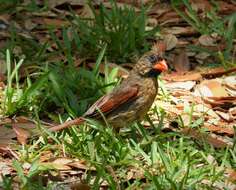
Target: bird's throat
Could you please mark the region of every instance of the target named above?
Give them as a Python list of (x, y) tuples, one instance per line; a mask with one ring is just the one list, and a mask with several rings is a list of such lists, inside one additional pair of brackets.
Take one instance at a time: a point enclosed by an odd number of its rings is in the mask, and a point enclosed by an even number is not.
[(151, 70), (143, 75), (146, 77), (155, 78), (160, 75), (161, 72), (156, 70), (152, 70), (154, 69)]

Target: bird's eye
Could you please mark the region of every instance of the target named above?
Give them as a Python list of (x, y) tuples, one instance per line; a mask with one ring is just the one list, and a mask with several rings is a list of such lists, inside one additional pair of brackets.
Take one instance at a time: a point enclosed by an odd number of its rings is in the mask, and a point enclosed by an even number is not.
[(156, 55), (151, 55), (146, 58), (152, 63), (154, 63), (158, 61), (159, 57)]

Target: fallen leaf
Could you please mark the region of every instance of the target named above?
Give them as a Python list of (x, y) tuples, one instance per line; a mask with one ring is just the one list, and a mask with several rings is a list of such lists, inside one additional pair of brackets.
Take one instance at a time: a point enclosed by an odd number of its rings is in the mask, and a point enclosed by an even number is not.
[[(175, 26), (168, 28), (164, 28), (162, 31), (163, 33), (168, 34), (178, 35), (189, 36), (197, 34), (196, 30), (192, 27), (188, 26), (184, 27)], [(177, 19), (172, 20), (174, 21)], [(163, 26), (163, 23), (162, 24)]]
[(73, 160), (69, 158), (57, 158), (57, 159), (51, 162), (44, 162), (41, 164), (51, 166), (56, 169), (59, 170), (71, 170), (71, 167), (67, 165), (72, 162), (73, 162)]
[(39, 165), (42, 165), (44, 167), (52, 169), (61, 170), (72, 170), (70, 169), (72, 168), (67, 165), (63, 165), (56, 163), (46, 162), (44, 162)]
[[(94, 19), (94, 15), (95, 16), (92, 9), (90, 7), (88, 3), (86, 3), (83, 7), (82, 11), (80, 15), (80, 17), (87, 19)], [(89, 22), (91, 21), (88, 22), (91, 26), (93, 22)]]
[(182, 50), (181, 50), (179, 54), (175, 56), (175, 57), (173, 61), (173, 65), (176, 71), (180, 73), (186, 72), (191, 70), (191, 66), (187, 53), (186, 55), (186, 51), (184, 49)]
[(183, 82), (184, 81), (199, 81), (203, 78), (202, 77), (200, 73), (193, 72), (190, 72), (180, 75), (178, 73), (166, 74), (162, 76), (162, 80), (163, 79), (167, 81)]
[(67, 158), (58, 158), (53, 161), (51, 162), (55, 164), (65, 165), (70, 163), (73, 162), (73, 159)]
[(223, 80), (223, 83), (226, 87), (227, 89), (230, 93), (231, 94), (236, 96), (236, 76), (228, 76), (227, 78), (226, 76)]
[(205, 127), (208, 131), (220, 134), (227, 134), (229, 136), (233, 136), (234, 134), (235, 133), (233, 128), (231, 127), (223, 127), (215, 125), (208, 124), (204, 124), (204, 129)]
[(29, 18), (27, 19), (25, 19), (24, 24), (26, 30), (30, 31), (34, 29), (34, 28), (38, 25)]
[(235, 12), (236, 12), (236, 6), (235, 1), (219, 1), (219, 6), (220, 10), (218, 11), (222, 14), (226, 14), (225, 15)]
[(230, 113), (226, 113), (221, 111), (216, 110), (215, 112), (223, 119), (229, 122), (233, 121), (234, 119)]
[(206, 159), (209, 164), (212, 165), (217, 166), (217, 163), (216, 158), (211, 155), (208, 155)]
[(4, 75), (6, 72), (7, 67), (6, 69), (7, 66), (5, 60), (0, 59), (0, 81), (4, 81), (5, 77), (6, 78)]
[(210, 108), (202, 103), (200, 104), (198, 104), (194, 106), (194, 111), (197, 112), (203, 113), (208, 115), (212, 118), (220, 119), (219, 117), (215, 112), (215, 111)]
[(192, 119), (190, 115), (191, 114), (183, 113), (182, 112), (181, 116), (180, 116), (184, 126), (182, 127), (186, 127), (190, 125), (191, 123), (191, 119)]
[(222, 81), (215, 79), (211, 80), (205, 80), (196, 87), (195, 92), (194, 92), (196, 96), (211, 97), (227, 97), (228, 95), (227, 91), (226, 91), (224, 86), (222, 85)]
[(202, 52), (195, 55), (196, 60), (197, 59), (204, 60), (210, 56), (210, 54), (206, 52)]
[(201, 35), (198, 40), (201, 45), (206, 46), (216, 46), (216, 40), (212, 37), (208, 35)]
[(12, 139), (16, 137), (16, 135), (13, 129), (9, 127), (5, 127), (5, 125), (0, 125), (0, 149), (4, 151), (4, 149), (5, 151), (7, 147), (12, 141)]
[(4, 161), (6, 160), (2, 160), (1, 162), (0, 160), (0, 174), (4, 176), (7, 175), (11, 174), (11, 173), (13, 169), (8, 165), (10, 164)]
[(29, 132), (30, 131), (28, 131), (13, 124), (12, 127), (13, 125), (13, 130), (15, 131), (17, 138), (18, 142), (22, 144), (23, 145), (25, 145), (27, 143), (27, 139), (31, 136)]
[(234, 117), (235, 120), (236, 118), (236, 107), (231, 108), (229, 109), (229, 113)]
[(71, 190), (90, 190), (91, 189), (89, 185), (84, 183), (76, 183), (71, 185), (70, 186)]
[(97, 168), (88, 166), (82, 161), (74, 161), (72, 162), (67, 164), (70, 166), (78, 169), (87, 170), (96, 171), (96, 169)]
[(152, 50), (158, 53), (159, 54), (163, 54), (166, 50), (167, 46), (166, 48), (166, 43), (162, 41), (158, 41), (160, 42), (154, 43), (153, 47), (152, 45)]
[(209, 4), (211, 3), (205, 0), (191, 0), (191, 5), (194, 11), (195, 10), (197, 12), (202, 12), (206, 11), (207, 12), (211, 10), (212, 8), (211, 4)]
[(166, 50), (170, 50), (174, 48), (174, 46), (175, 48), (178, 42), (178, 40), (175, 35), (171, 34), (166, 34), (168, 35), (164, 35), (163, 39), (164, 37), (164, 42), (166, 45)]
[(69, 3), (71, 5), (83, 5), (85, 4), (85, 0), (49, 0), (51, 1), (47, 2), (47, 6), (51, 9), (51, 8), (55, 8), (57, 6), (61, 5), (65, 3)]
[(186, 135), (190, 136), (196, 139), (196, 140), (200, 140), (201, 141), (206, 142), (217, 148), (224, 148), (228, 146), (230, 146), (230, 144), (226, 143), (223, 139), (216, 137), (210, 135), (199, 131), (199, 130), (191, 128), (185, 128), (181, 130), (182, 133)]
[(209, 104), (213, 107), (218, 107), (216, 106), (223, 107), (231, 107), (236, 104), (236, 96), (230, 96), (226, 97), (202, 97), (203, 101), (208, 104)]
[(69, 25), (70, 23), (67, 21), (59, 19), (53, 18), (43, 18), (44, 27), (45, 26), (50, 26), (61, 27), (65, 27)]
[(130, 167), (129, 169), (128, 167), (128, 172), (126, 178), (128, 179), (126, 180), (137, 179), (143, 179), (144, 177), (144, 170), (140, 167)]
[(40, 155), (40, 159), (39, 157), (40, 161), (41, 162), (45, 162), (49, 160), (53, 157), (53, 153), (52, 152), (48, 150), (49, 151), (44, 150)]
[(236, 67), (230, 69), (226, 69), (222, 67), (217, 67), (219, 68), (208, 69), (208, 70), (201, 73), (202, 77), (207, 78), (212, 78), (219, 77), (223, 75), (226, 75), (227, 74), (236, 72)]
[(182, 82), (177, 82), (165, 83), (165, 88), (170, 89), (168, 90), (175, 89), (180, 89), (189, 90), (189, 91), (196, 85), (196, 81), (186, 81)]
[(228, 175), (228, 179), (231, 181), (235, 182), (236, 180), (236, 171), (234, 169), (228, 168), (226, 171), (226, 172)]
[[(120, 3), (118, 2), (116, 3), (117, 7), (121, 8), (122, 9), (127, 8), (125, 7), (130, 8), (135, 8), (133, 9), (137, 12), (140, 12), (140, 9), (135, 6), (134, 7), (132, 2), (129, 6), (129, 4), (127, 4), (127, 0), (124, 2), (126, 3)], [(106, 1), (102, 3), (105, 7), (111, 9), (113, 7), (112, 3), (108, 1), (107, 3)], [(99, 0), (96, 1), (99, 3)]]

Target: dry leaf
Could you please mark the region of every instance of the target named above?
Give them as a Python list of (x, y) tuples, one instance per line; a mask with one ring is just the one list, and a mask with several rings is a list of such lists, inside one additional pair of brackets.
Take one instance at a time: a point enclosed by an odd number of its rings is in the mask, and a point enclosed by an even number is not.
[(64, 165), (68, 164), (72, 162), (73, 162), (73, 160), (69, 158), (58, 158), (56, 159), (52, 162), (52, 163)]
[(70, 186), (71, 190), (90, 190), (91, 189), (89, 185), (84, 183), (77, 183), (73, 184)]
[(163, 31), (163, 33), (177, 35), (182, 35), (187, 36), (185, 35), (189, 36), (193, 35), (197, 33), (195, 29), (194, 31), (194, 28), (189, 26), (184, 27), (174, 26), (175, 27), (165, 28), (161, 31)]
[(67, 165), (72, 162), (73, 162), (73, 160), (69, 158), (58, 158), (52, 162), (48, 163), (50, 162), (45, 162), (41, 164), (44, 164), (49, 165), (53, 167), (58, 170), (71, 170), (71, 167)]
[(30, 31), (34, 29), (37, 25), (35, 22), (31, 22), (33, 21), (29, 18), (27, 19), (25, 19), (24, 25), (26, 30)]
[(217, 163), (216, 158), (211, 155), (208, 155), (206, 159), (209, 164), (217, 166)]
[(29, 132), (28, 131), (13, 124), (13, 129), (15, 132), (16, 133), (18, 142), (22, 144), (23, 145), (27, 143), (27, 139), (31, 136)]
[(229, 109), (229, 113), (234, 117), (235, 120), (236, 118), (236, 107), (231, 108)]
[(45, 162), (49, 160), (53, 157), (53, 153), (52, 152), (48, 150), (49, 151), (45, 150), (40, 154), (40, 159), (39, 157), (40, 161), (41, 162)]
[(81, 5), (81, 6), (85, 4), (86, 1), (84, 0), (51, 0), (47, 2), (47, 6), (50, 8), (55, 8), (57, 6), (61, 5), (65, 3), (67, 3), (71, 5)]
[(236, 67), (229, 69), (228, 70), (222, 67), (220, 67), (216, 68), (210, 69), (206, 71), (201, 73), (201, 75), (205, 78), (211, 78), (220, 77), (220, 76), (235, 72), (236, 72)]
[(197, 12), (202, 12), (206, 11), (206, 12), (210, 11), (212, 7), (209, 1), (203, 0), (191, 0), (191, 5), (194, 11), (195, 10)]
[(207, 124), (205, 124), (204, 127), (205, 128), (212, 132), (220, 134), (227, 134), (229, 136), (233, 136), (234, 134), (234, 129), (231, 127), (223, 127), (215, 125)]
[(209, 135), (205, 133), (203, 133), (197, 130), (197, 129), (190, 128), (186, 128), (181, 131), (181, 132), (186, 135), (188, 135), (196, 139), (196, 140), (200, 140), (201, 141), (206, 142), (217, 148), (224, 148), (228, 146), (230, 146), (230, 144), (227, 144), (223, 139)]
[(163, 79), (167, 81), (176, 81), (176, 82), (180, 81), (178, 82), (183, 81), (199, 81), (203, 78), (202, 77), (200, 73), (192, 72), (188, 72), (190, 73), (185, 73), (184, 75), (180, 75), (176, 73), (168, 74), (163, 75), (162, 78)]
[[(95, 16), (92, 10), (88, 4), (86, 3), (83, 7), (82, 14), (81, 12), (80, 17), (88, 19), (94, 19), (94, 15)], [(90, 22), (88, 23), (92, 25), (93, 22)]]
[(128, 168), (127, 178), (126, 176), (127, 180), (136, 179), (143, 179), (144, 177), (144, 172), (142, 168), (140, 167), (135, 168), (137, 167), (132, 167)]
[(70, 169), (72, 168), (67, 165), (63, 165), (56, 163), (51, 163), (43, 162), (45, 163), (41, 163), (43, 164), (41, 165), (50, 166), (57, 170), (72, 170)]
[[(127, 4), (127, 0), (125, 2), (125, 3), (116, 2), (117, 7), (121, 8), (122, 9), (127, 8), (125, 7), (130, 8), (135, 8), (133, 9), (137, 12), (140, 12), (140, 9), (135, 6), (134, 7), (132, 2), (131, 5)], [(103, 2), (103, 5), (107, 8), (111, 9), (112, 7), (112, 6), (111, 2), (107, 1), (109, 2)]]
[(0, 162), (0, 174), (4, 176), (7, 175), (11, 174), (12, 170), (13, 170), (9, 165), (6, 161), (5, 163), (5, 160), (1, 161)]
[(198, 40), (199, 40), (199, 43), (204, 46), (216, 46), (216, 40), (212, 37), (208, 35), (201, 35)]
[(229, 122), (233, 121), (234, 119), (230, 113), (226, 113), (221, 111), (216, 110), (215, 112), (223, 119)]
[(67, 21), (61, 19), (51, 18), (43, 18), (43, 25), (46, 26), (50, 26), (61, 27), (65, 27), (69, 25), (70, 23)]
[(171, 34), (166, 34), (168, 35), (164, 35), (164, 42), (166, 45), (166, 50), (170, 50), (174, 48), (174, 46), (175, 48), (178, 42), (178, 40), (175, 35)]
[(236, 104), (236, 96), (230, 96), (226, 97), (202, 97), (202, 99), (203, 99), (205, 103), (209, 104), (213, 107), (231, 107)]
[(94, 167), (90, 167), (85, 164), (84, 161), (74, 161), (72, 162), (67, 164), (70, 166), (78, 169), (87, 170), (96, 171), (96, 168)]
[(16, 137), (16, 135), (12, 128), (6, 127), (4, 125), (0, 125), (0, 149), (4, 151), (7, 146), (11, 143), (13, 137), (14, 138)]
[(187, 72), (185, 71), (190, 71), (191, 69), (191, 65), (187, 54), (186, 53), (186, 52), (183, 48), (179, 54), (175, 56), (173, 63), (173, 65), (176, 71), (180, 73)]
[(223, 84), (227, 86), (226, 87), (232, 90), (235, 90), (236, 92), (236, 76), (227, 76), (229, 77), (225, 77), (223, 80)]
[(230, 169), (230, 168), (226, 170), (226, 172), (228, 175), (229, 180), (235, 182), (236, 182), (236, 171), (234, 169)]
[(181, 119), (183, 123), (184, 127), (188, 127), (191, 123), (191, 118), (190, 114), (184, 113), (181, 114)]
[(210, 56), (210, 54), (206, 52), (200, 52), (202, 53), (198, 53), (196, 56), (195, 54), (195, 58), (200, 60), (204, 60)]
[(170, 90), (173, 89), (180, 89), (189, 90), (189, 91), (196, 85), (196, 81), (185, 81), (183, 82), (175, 82), (167, 83), (165, 84), (165, 88), (170, 89)]
[(220, 119), (218, 115), (213, 110), (207, 106), (203, 104), (198, 104), (194, 106), (194, 111), (200, 113), (198, 112), (206, 114), (212, 118)]
[(214, 80), (207, 80), (203, 81), (200, 85), (199, 84), (195, 90), (195, 94), (196, 96), (211, 97), (227, 97), (228, 95), (227, 91), (226, 91), (224, 86), (223, 86), (221, 81), (216, 79), (212, 79)]
[(166, 50), (166, 43), (162, 41), (160, 41), (158, 42), (154, 44), (153, 43), (152, 50), (158, 53), (159, 54), (163, 54)]

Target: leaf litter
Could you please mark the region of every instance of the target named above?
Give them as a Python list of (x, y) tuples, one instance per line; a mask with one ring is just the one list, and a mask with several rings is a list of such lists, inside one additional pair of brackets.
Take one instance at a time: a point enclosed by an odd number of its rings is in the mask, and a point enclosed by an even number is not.
[[(206, 61), (209, 56), (209, 53), (202, 53), (194, 54), (190, 51), (182, 48), (191, 44), (199, 44), (204, 47), (209, 48), (215, 48), (216, 51), (224, 49), (224, 44), (217, 46), (218, 38), (211, 35), (201, 35), (192, 40), (192, 36), (196, 36), (200, 34), (190, 26), (182, 25), (183, 19), (166, 3), (160, 4), (158, 0), (149, 11), (149, 15), (152, 20), (150, 23), (156, 23), (162, 26), (163, 39), (166, 44), (165, 48), (168, 52), (168, 57), (173, 57), (173, 59), (168, 61), (175, 71), (162, 76), (171, 101), (163, 101), (158, 98), (153, 106), (162, 107), (167, 114), (165, 121), (165, 127), (178, 131), (197, 140), (204, 141), (212, 145), (217, 148), (232, 146), (235, 133), (234, 128), (236, 124), (236, 83), (235, 76), (236, 68), (226, 69), (222, 68), (212, 69), (205, 71), (201, 71), (195, 70), (191, 63), (199, 61), (200, 63)], [(70, 22), (66, 19), (64, 15), (70, 15), (69, 11), (63, 8), (67, 4), (78, 13), (87, 17), (92, 16), (85, 5), (85, 1), (62, 0), (58, 1), (52, 0), (48, 2), (49, 11), (35, 12), (30, 16), (23, 12), (20, 13), (25, 15), (24, 19), (15, 21), (16, 30), (19, 35), (29, 39), (36, 38), (40, 43), (49, 42), (53, 45), (46, 50), (51, 51), (57, 48), (50, 38), (48, 31), (48, 27), (54, 27), (55, 34), (60, 34), (62, 26), (70, 26)], [(31, 129), (36, 128), (36, 124), (28, 119), (24, 121), (17, 117), (14, 121), (7, 118), (0, 119), (0, 153), (12, 152), (14, 154), (13, 146), (18, 142), (23, 145), (27, 144), (27, 140), (31, 137)], [(66, 157), (54, 158), (52, 151), (44, 152), (45, 154), (40, 157), (42, 164), (48, 165), (52, 164), (53, 167), (66, 173), (75, 172), (74, 168), (81, 170), (96, 170), (88, 166), (86, 162)], [(10, 38), (9, 27), (12, 23), (12, 15), (0, 15), (1, 27), (5, 30), (1, 30), (0, 36), (1, 40), (1, 47)], [(224, 1), (220, 1), (219, 12), (224, 15), (236, 11), (236, 5), (232, 3)], [(210, 5), (208, 1), (202, 0), (200, 1), (190, 1), (193, 8), (199, 13), (210, 9)], [(143, 172), (137, 167), (129, 169), (128, 179), (143, 178)], [(0, 171), (7, 174), (13, 170), (9, 160), (0, 160)], [(173, 127), (169, 124), (180, 116), (182, 117), (184, 126)], [(230, 180), (236, 181), (235, 175), (235, 170), (229, 168), (226, 172)], [(0, 70), (0, 82), (5, 81), (5, 68)], [(122, 78), (127, 76), (128, 71), (119, 68), (119, 74)], [(62, 57), (51, 57), (51, 61), (62, 60), (65, 62), (66, 59), (63, 54)], [(186, 109), (189, 109), (193, 104), (193, 112), (191, 118)], [(119, 1), (119, 7), (127, 6), (127, 1)], [(139, 11), (140, 5), (139, 0), (135, 5), (135, 10)], [(101, 74), (104, 74), (104, 64), (99, 67)], [(108, 63), (109, 68), (116, 68), (115, 64)], [(194, 127), (193, 123), (198, 121), (199, 118), (204, 118)], [(111, 7), (109, 2), (104, 3), (107, 9)], [(81, 187), (83, 183), (76, 183), (75, 188)], [(153, 121), (160, 122), (153, 113)], [(0, 99), (2, 96), (2, 88), (0, 88)], [(86, 183), (84, 189), (90, 189)], [(98, 5), (101, 1), (93, 1)], [(93, 67), (92, 64), (88, 63), (88, 67)], [(131, 2), (128, 6), (133, 6)], [(82, 65), (80, 60), (78, 65)], [(223, 76), (230, 74), (232, 76)], [(17, 154), (13, 157), (17, 158)], [(148, 0), (144, 3), (150, 2)]]
[[(194, 123), (199, 118), (203, 117), (204, 121), (200, 127), (213, 133), (213, 137), (209, 135), (204, 135), (204, 139), (207, 139), (208, 142), (217, 148), (222, 147), (231, 146), (233, 145), (234, 127), (236, 124), (235, 112), (236, 106), (236, 98), (234, 94), (235, 92), (234, 87), (235, 83), (235, 76), (234, 75), (230, 76), (223, 76), (219, 78), (211, 79), (197, 80), (197, 77), (194, 81), (190, 76), (189, 81), (187, 76), (185, 81), (177, 82), (165, 81), (165, 88), (168, 90), (171, 101), (166, 104), (161, 103), (158, 99), (155, 105), (163, 108), (170, 117), (166, 120), (169, 123), (179, 117), (179, 116), (185, 118), (186, 114), (184, 107), (189, 106), (187, 107), (193, 106), (193, 111), (192, 116), (187, 112), (187, 118), (191, 117), (192, 121), (190, 122)], [(196, 129), (192, 129), (190, 123), (184, 121), (184, 126), (181, 126), (184, 134), (188, 134), (192, 137), (198, 139), (201, 137), (200, 132), (197, 132)], [(165, 80), (166, 76), (163, 77)], [(229, 91), (229, 86), (231, 90)], [(210, 136), (206, 138), (205, 136)]]

